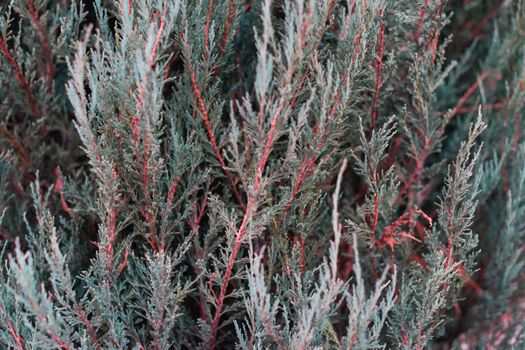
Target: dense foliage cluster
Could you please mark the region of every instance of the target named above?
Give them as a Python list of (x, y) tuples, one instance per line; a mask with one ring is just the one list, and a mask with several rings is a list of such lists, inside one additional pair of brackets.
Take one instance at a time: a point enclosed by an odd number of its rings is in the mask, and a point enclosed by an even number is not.
[(0, 348), (13, 349), (419, 349), (525, 349), (525, 118), (525, 1), (519, 0), (14, 0), (0, 2), (0, 257)]

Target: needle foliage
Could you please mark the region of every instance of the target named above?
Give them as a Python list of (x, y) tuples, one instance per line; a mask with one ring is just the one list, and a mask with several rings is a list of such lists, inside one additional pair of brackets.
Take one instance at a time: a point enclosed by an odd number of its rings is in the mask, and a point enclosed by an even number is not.
[(0, 2), (0, 300), (0, 349), (293, 349), (523, 349), (525, 345), (525, 223), (525, 2), (521, 0), (95, 0), (89, 1), (14, 0)]

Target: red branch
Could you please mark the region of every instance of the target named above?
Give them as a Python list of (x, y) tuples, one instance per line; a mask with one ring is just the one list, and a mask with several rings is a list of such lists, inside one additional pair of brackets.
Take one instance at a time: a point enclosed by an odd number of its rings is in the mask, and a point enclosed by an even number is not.
[(170, 187), (169, 194), (167, 201), (167, 208), (171, 207), (174, 197), (176, 191), (180, 180), (180, 178), (178, 175), (173, 181)]
[[(209, 342), (209, 349), (212, 350), (216, 348), (217, 333), (223, 306), (233, 267), (236, 261), (237, 256), (247, 230), (247, 226), (251, 218), (256, 207), (256, 197), (260, 191), (263, 185), (262, 178), (271, 150), (284, 101), (282, 98), (272, 119), (266, 138), (265, 146), (258, 165), (254, 183), (253, 194), (248, 196), (248, 201), (244, 216), (240, 226), (237, 232), (233, 248), (227, 263), (225, 273), (221, 283), (219, 296), (215, 298), (216, 308), (211, 327), (211, 334)], [(190, 66), (193, 87), (201, 108), (201, 115), (206, 116), (205, 123), (212, 139), (211, 127), (207, 121), (207, 115), (206, 110), (196, 83), (195, 75)], [(327, 120), (329, 124), (339, 102), (339, 96)], [(336, 1), (332, 0), (329, 11), (330, 12)]]
[(0, 52), (6, 59), (12, 67), (14, 72), (15, 76), (23, 90), (27, 98), (33, 115), (36, 119), (40, 119), (40, 112), (37, 107), (37, 104), (32, 94), (31, 89), (27, 80), (23, 74), (20, 67), (13, 56), (11, 54), (3, 37), (0, 34)]
[(258, 171), (256, 175), (255, 186), (257, 190), (260, 186), (260, 181), (262, 177), (267, 160), (271, 151), (271, 148), (275, 134), (276, 127), (279, 119), (281, 108), (280, 104), (275, 112), (274, 116), (270, 125), (270, 129), (267, 136), (266, 141), (265, 147), (258, 167)]
[(394, 246), (400, 244), (404, 237), (415, 241), (421, 243), (421, 240), (408, 233), (403, 231), (397, 232), (403, 226), (416, 224), (417, 218), (413, 218), (413, 215), (418, 215), (427, 221), (428, 225), (432, 227), (432, 220), (427, 214), (420, 210), (412, 209), (405, 213), (390, 225), (386, 227), (384, 232), (380, 238), (377, 243), (379, 247), (386, 245), (389, 247), (392, 252), (394, 252)]
[[(204, 122), (207, 133), (211, 144), (215, 154), (235, 196), (239, 204), (242, 206), (243, 210), (246, 210), (246, 207), (239, 192), (233, 179), (230, 172), (226, 166), (224, 159), (221, 154), (214, 136), (213, 131), (205, 104), (198, 86), (194, 70), (189, 60), (189, 48), (188, 50), (188, 62), (187, 62), (190, 72), (193, 90), (198, 103), (202, 118)], [(186, 43), (187, 49), (189, 44)]]
[[(169, 188), (168, 195), (166, 201), (166, 205), (163, 212), (162, 216), (162, 220), (165, 222), (168, 218), (172, 208), (173, 201), (178, 185), (180, 181), (180, 177), (176, 175), (171, 181)], [(163, 252), (166, 245), (166, 230), (162, 228), (160, 241), (158, 251)]]
[[(236, 261), (237, 256), (245, 235), (249, 221), (250, 221), (255, 208), (256, 198), (253, 196), (249, 196), (247, 205), (242, 222), (237, 232), (233, 249), (227, 263), (226, 270), (221, 285), (219, 296), (216, 301), (216, 309), (212, 324), (211, 336), (209, 343), (209, 349), (211, 350), (215, 349), (218, 328), (228, 285), (230, 280), (233, 267)], [(259, 165), (255, 177), (253, 193), (256, 195), (260, 192), (262, 182), (261, 182), (268, 157), (270, 153), (277, 125), (279, 120), (282, 103), (280, 103), (271, 122), (269, 131), (266, 138), (266, 144), (262, 155), (259, 161)]]
[(278, 346), (280, 350), (284, 350), (288, 349), (286, 347), (282, 341), (278, 336), (275, 331), (273, 327), (270, 323), (268, 319), (264, 313), (262, 317), (262, 322), (267, 331), (272, 338), (273, 340)]
[(149, 66), (151, 68), (153, 67), (155, 58), (158, 48), (164, 29), (165, 25), (165, 15), (163, 15), (160, 20), (160, 26), (158, 30), (156, 38), (153, 49), (151, 55)]
[(291, 207), (292, 203), (296, 196), (303, 181), (307, 176), (306, 175), (306, 171), (309, 160), (309, 151), (304, 157), (299, 169), (296, 182), (294, 186), (290, 195), (290, 198), (286, 204), (284, 208), (283, 212), (281, 216), (281, 220), (284, 219), (284, 218)]
[(149, 186), (149, 150), (148, 135), (144, 135), (144, 154), (143, 175), (143, 182), (144, 190), (147, 190)]
[(69, 207), (64, 197), (62, 189), (63, 185), (63, 179), (61, 171), (58, 165), (55, 169), (55, 175), (57, 176), (55, 184), (55, 191), (59, 194), (61, 203), (63, 209), (70, 217), (74, 217), (73, 213)]
[(450, 118), (451, 119), (456, 115), (458, 110), (462, 107), (467, 100), (477, 89), (484, 79), (486, 79), (491, 73), (490, 71), (486, 71), (480, 76), (478, 78), (466, 91), (463, 95), (458, 101), (454, 107), (454, 114), (451, 115)]
[(7, 138), (8, 142), (16, 149), (17, 149), (20, 154), (25, 165), (29, 165), (31, 163), (31, 159), (28, 152), (25, 148), (7, 128), (5, 124), (1, 124), (0, 126), (0, 130), (4, 133)]
[(306, 69), (305, 69), (301, 78), (300, 84), (298, 87), (290, 104), (290, 110), (293, 109), (302, 90), (307, 77), (307, 75), (309, 71), (309, 66), (306, 66)]
[(478, 295), (482, 295), (484, 291), (483, 290), (475, 280), (470, 276), (466, 272), (463, 264), (462, 263), (459, 267), (459, 271), (460, 276), (465, 277), (466, 277), (465, 285), (471, 287)]
[(225, 27), (223, 35), (223, 38), (221, 46), (221, 52), (224, 52), (225, 48), (226, 48), (229, 32), (231, 26), (234, 13), (234, 10), (235, 0), (230, 0), (229, 7), (228, 17), (225, 23)]
[(212, 287), (213, 286), (213, 282), (217, 273), (216, 270), (210, 277), (208, 281), (208, 287), (210, 292), (215, 302), (218, 299)]
[[(147, 130), (144, 130), (144, 134), (143, 141), (144, 145), (143, 160), (143, 174), (142, 178), (145, 201), (144, 213), (143, 214), (148, 225), (149, 230), (150, 242), (152, 249), (156, 251), (158, 249), (155, 231), (155, 222), (154, 218), (148, 210), (151, 205), (149, 198), (149, 142)], [(165, 22), (165, 11), (160, 18), (160, 22), (156, 37), (148, 65), (149, 70), (153, 68), (161, 39), (164, 32)], [(136, 115), (133, 120), (133, 138), (136, 144), (139, 140), (139, 118), (142, 112), (143, 101), (143, 96), (145, 88), (144, 84), (141, 84), (139, 91), (138, 102), (138, 110)]]
[(401, 330), (403, 342), (403, 344), (407, 346), (409, 345), (407, 336), (406, 331), (405, 325), (401, 325)]
[(248, 0), (245, 5), (244, 8), (244, 12), (248, 12), (253, 4), (253, 1), (255, 0)]
[(150, 213), (146, 212), (145, 211), (144, 216), (147, 224), (148, 224), (150, 240), (150, 245), (153, 251), (158, 251), (158, 246), (156, 238), (155, 227), (155, 222), (154, 218)]
[(351, 60), (352, 64), (354, 63), (360, 51), (360, 47), (359, 45), (361, 42), (361, 38), (363, 30), (364, 29), (360, 28), (353, 41), (354, 49), (353, 51)]
[(422, 348), (422, 341), (421, 343), (422, 337), (422, 331), (420, 328), (418, 331), (418, 337), (417, 350), (421, 350)]
[(144, 136), (144, 155), (143, 178), (143, 185), (145, 201), (144, 212), (144, 216), (149, 228), (150, 244), (153, 250), (157, 252), (158, 248), (155, 230), (155, 223), (154, 216), (148, 211), (151, 206), (151, 202), (149, 196), (149, 149), (148, 136), (146, 133)]
[(439, 0), (437, 5), (431, 18), (433, 25), (429, 37), (425, 46), (425, 51), (428, 52), (431, 48), (433, 49), (432, 56), (432, 65), (434, 65), (437, 54), (439, 35), (439, 25), (435, 21), (438, 16), (441, 12), (443, 3), (443, 0)]
[(371, 239), (372, 245), (374, 248), (376, 241), (376, 234), (379, 216), (379, 196), (377, 192), (378, 191), (377, 180), (377, 175), (375, 171), (373, 171), (371, 175), (372, 177), (372, 184), (374, 188), (374, 209), (372, 225), (371, 230)]
[[(415, 154), (415, 161), (416, 163), (415, 168), (409, 178), (405, 183), (403, 187), (398, 194), (396, 201), (398, 201), (408, 191), (408, 196), (412, 195), (410, 189), (413, 183), (418, 179), (421, 174), (422, 170), (423, 170), (425, 161), (428, 156), (428, 152), (430, 148), (430, 139), (425, 135), (425, 143), (423, 149), (419, 155)], [(414, 149), (414, 153), (418, 151)]]
[(420, 266), (426, 272), (430, 271), (429, 270), (425, 261), (422, 257), (415, 253), (414, 253), (410, 256), (410, 260), (414, 262)]
[[(486, 110), (500, 110), (505, 108), (507, 104), (503, 103), (489, 103), (491, 104), (486, 104), (482, 105), (483, 109)], [(477, 111), (479, 107), (480, 106), (469, 106), (465, 107), (459, 108), (456, 110), (456, 114), (464, 114), (469, 113), (473, 111)]]
[(478, 23), (474, 29), (469, 33), (469, 39), (474, 39), (478, 37), (480, 33), (489, 21), (495, 16), (496, 16), (499, 11), (500, 7), (506, 2), (503, 1), (499, 1)]
[(24, 0), (29, 10), (31, 16), (35, 24), (35, 26), (40, 37), (44, 51), (44, 56), (46, 63), (46, 70), (48, 81), (48, 91), (51, 92), (52, 90), (52, 86), (54, 78), (53, 64), (52, 62), (51, 51), (48, 36), (47, 38), (46, 32), (43, 28), (39, 20), (37, 11), (34, 7), (32, 0)]
[(210, 0), (209, 8), (208, 10), (206, 22), (205, 31), (205, 50), (204, 54), (206, 61), (209, 57), (209, 33), (211, 21), (213, 10), (214, 0)]
[(92, 325), (90, 323), (84, 315), (82, 309), (79, 307), (77, 307), (76, 311), (78, 315), (86, 327), (88, 331), (88, 332), (93, 340), (97, 349), (101, 349), (100, 345), (98, 343), (98, 338), (96, 334), (93, 329)]
[(47, 331), (48, 334), (61, 348), (66, 350), (70, 350), (70, 349), (65, 342), (61, 339), (55, 334), (50, 331)]
[(209, 349), (212, 350), (216, 348), (216, 343), (217, 333), (227, 288), (231, 277), (233, 266), (236, 261), (236, 257), (240, 248), (249, 222), (255, 205), (254, 200), (250, 198), (248, 201), (247, 208), (241, 225), (237, 233), (233, 249), (227, 263), (226, 270), (221, 284), (219, 296), (215, 299), (216, 305), (215, 314), (212, 323), (212, 328), (209, 343)]
[(454, 243), (454, 229), (453, 224), (454, 208), (450, 207), (448, 216), (449, 224), (449, 232), (447, 244), (447, 252), (445, 260), (445, 267), (448, 268), (450, 260), (452, 256), (452, 247)]
[(129, 255), (129, 251), (128, 247), (126, 247), (124, 255), (124, 259), (123, 260), (119, 266), (119, 268), (118, 270), (120, 275), (125, 268), (126, 267)]
[(299, 263), (300, 269), (300, 274), (302, 275), (304, 271), (305, 259), (304, 254), (305, 240), (302, 236), (298, 239), (300, 240), (299, 244), (300, 260), (300, 265)]
[[(312, 173), (315, 162), (317, 158), (315, 155), (310, 156), (310, 152), (307, 152), (303, 159), (298, 173), (296, 182), (293, 188), (289, 199), (284, 208), (283, 212), (281, 216), (281, 221), (289, 210), (291, 208), (293, 200), (295, 199), (301, 186), (304, 181)], [(335, 113), (340, 102), (340, 98), (341, 90), (339, 89), (335, 102), (327, 119), (325, 123), (325, 127), (319, 144), (317, 150), (319, 154), (324, 146), (324, 144), (327, 134), (327, 130)], [(313, 129), (314, 136), (317, 134), (318, 126)]]
[(193, 230), (197, 230), (197, 229), (201, 222), (204, 215), (207, 203), (207, 196), (205, 195), (198, 209), (197, 204), (197, 199), (193, 204), (193, 220), (188, 220), (188, 224), (192, 229)]
[(113, 244), (114, 244), (116, 229), (115, 231), (116, 222), (117, 210), (113, 208), (110, 214), (109, 231), (109, 242), (108, 247), (105, 248), (109, 256), (109, 260), (108, 264), (110, 269), (112, 268), (113, 256)]
[[(145, 88), (144, 84), (141, 84), (138, 95), (138, 103), (139, 107), (136, 115), (133, 120), (133, 138), (136, 144), (139, 138), (139, 118), (141, 113), (142, 105), (142, 101)], [(150, 60), (148, 64), (149, 69), (152, 69), (155, 62), (155, 57), (157, 53), (160, 41), (164, 30), (165, 24), (165, 13), (161, 16), (159, 28), (157, 32), (156, 39), (151, 53)], [(129, 93), (132, 94), (132, 92)]]
[(424, 5), (421, 7), (419, 15), (419, 18), (414, 31), (414, 35), (413, 37), (415, 42), (417, 43), (418, 41), (419, 33), (421, 29), (424, 19), (426, 11), (426, 9), (428, 6), (429, 0), (425, 0)]
[(6, 314), (4, 317), (4, 318), (9, 330), (9, 332), (11, 336), (16, 343), (18, 348), (18, 350), (24, 350), (22, 343), (22, 339), (20, 335), (18, 334), (17, 333), (7, 316)]
[(331, 0), (331, 1), (328, 6), (326, 18), (326, 22), (327, 24), (329, 20), (333, 10), (337, 2), (337, 0)]
[(382, 82), (382, 75), (383, 53), (384, 32), (383, 15), (383, 9), (381, 9), (380, 14), (380, 23), (378, 44), (377, 53), (375, 72), (376, 72), (376, 83), (373, 100), (372, 106), (371, 119), (372, 130), (374, 130), (376, 126), (376, 122), (378, 113), (378, 104), (379, 92)]
[[(113, 196), (108, 200), (110, 201), (109, 206), (111, 208), (111, 212), (109, 214), (108, 240), (107, 246), (101, 248), (101, 250), (105, 252), (108, 256), (107, 266), (108, 270), (113, 271), (113, 261), (114, 255), (113, 248), (115, 240), (116, 232), (116, 227), (117, 209), (115, 209), (115, 199)], [(119, 176), (117, 170), (114, 170), (113, 177), (113, 181)], [(94, 243), (98, 246), (101, 245), (97, 242)]]

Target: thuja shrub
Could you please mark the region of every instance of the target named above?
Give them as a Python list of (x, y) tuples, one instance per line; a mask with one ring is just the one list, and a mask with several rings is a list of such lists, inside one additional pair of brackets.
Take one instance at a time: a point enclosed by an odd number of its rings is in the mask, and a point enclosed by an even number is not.
[(487, 0), (151, 0), (89, 1), (13, 0), (0, 3), (0, 202), (1, 208), (0, 345), (8, 349), (522, 349), (525, 345), (525, 225), (525, 150), (523, 113), (525, 104), (525, 1)]

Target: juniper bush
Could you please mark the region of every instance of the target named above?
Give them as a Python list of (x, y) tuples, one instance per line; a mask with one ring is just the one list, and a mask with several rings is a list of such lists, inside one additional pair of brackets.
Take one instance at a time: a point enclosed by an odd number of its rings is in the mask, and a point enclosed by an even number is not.
[(519, 0), (60, 0), (14, 0), (0, 2), (0, 258), (0, 349), (407, 349), (525, 349), (525, 225), (525, 119), (525, 1)]

